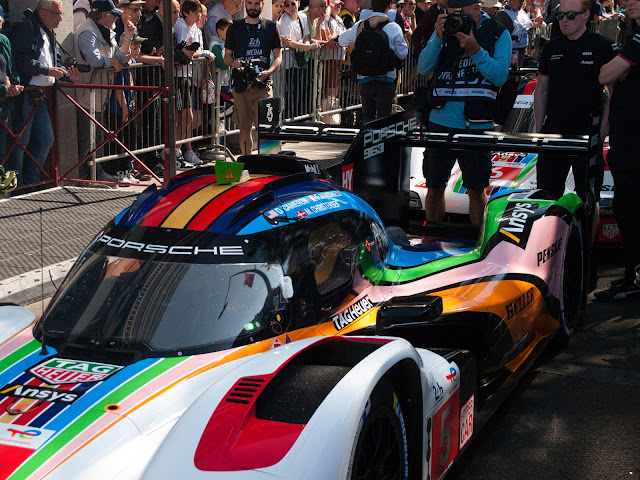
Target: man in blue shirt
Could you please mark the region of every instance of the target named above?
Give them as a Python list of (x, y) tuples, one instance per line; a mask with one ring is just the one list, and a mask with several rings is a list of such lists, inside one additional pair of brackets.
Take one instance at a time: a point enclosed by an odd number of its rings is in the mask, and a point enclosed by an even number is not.
[[(449, 0), (447, 9), (448, 13), (439, 15), (435, 25), (435, 30), (419, 57), (418, 64), (419, 72), (424, 75), (434, 72), (434, 78), (430, 86), (429, 101), (431, 107), (428, 130), (434, 132), (465, 132), (492, 129), (498, 89), (507, 81), (511, 55), (511, 39), (508, 31), (482, 12), (478, 0)], [(423, 168), (428, 189), (425, 208), (427, 221), (442, 221), (445, 213), (445, 190), (453, 165), (457, 159), (462, 170), (463, 184), (469, 194), (469, 215), (472, 224), (479, 225), (482, 221), (486, 199), (485, 190), (488, 186), (491, 172), (491, 157), (489, 151), (458, 151), (436, 148), (427, 148)], [(462, 20), (462, 28), (455, 33), (444, 29), (448, 17), (456, 17)]]

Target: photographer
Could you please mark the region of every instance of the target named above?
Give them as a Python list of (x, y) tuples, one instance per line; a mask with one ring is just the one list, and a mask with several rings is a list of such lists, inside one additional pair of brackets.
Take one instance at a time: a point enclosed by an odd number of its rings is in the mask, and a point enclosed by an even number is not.
[[(58, 53), (54, 30), (61, 23), (63, 11), (61, 2), (57, 1), (40, 0), (34, 12), (29, 9), (24, 12), (24, 18), (15, 25), (10, 34), (15, 63), (23, 85), (39, 87), (23, 93), (16, 100), (13, 115), (13, 131), (18, 134), (24, 128), (22, 135), (22, 144), (26, 146), (31, 142), (30, 152), (38, 164), (37, 166), (30, 158), (23, 166), (24, 150), (16, 145), (9, 160), (8, 169), (19, 171), (18, 181), (20, 185), (39, 182), (41, 171), (39, 167), (43, 166), (54, 140), (54, 134), (43, 92), (45, 88), (54, 85), (57, 80), (66, 80), (75, 81), (80, 73), (73, 67), (65, 69)], [(25, 125), (33, 110), (36, 110), (30, 121)], [(37, 134), (32, 136), (32, 132)]]
[[(440, 14), (435, 25), (435, 31), (419, 57), (418, 66), (421, 74), (428, 74), (435, 70), (434, 77), (429, 89), (429, 103), (432, 108), (429, 117), (428, 131), (456, 133), (492, 129), (498, 89), (506, 82), (510, 65), (511, 53), (511, 39), (508, 31), (482, 12), (478, 0), (450, 0), (448, 4), (448, 14)], [(435, 148), (426, 148), (423, 168), (428, 189), (425, 208), (427, 221), (441, 221), (445, 213), (445, 202), (444, 193), (451, 170), (457, 158), (463, 173), (463, 184), (469, 195), (469, 215), (472, 224), (479, 225), (482, 221), (486, 199), (485, 190), (488, 185), (491, 172), (491, 151), (459, 151)]]
[[(276, 22), (260, 18), (264, 2), (257, 0), (246, 0), (247, 19), (235, 20), (228, 30), (225, 45), (225, 63), (232, 68), (232, 87), (234, 99), (233, 120), (240, 128), (240, 145), (242, 154), (251, 154), (253, 148), (252, 129), (253, 123), (257, 124), (258, 108), (258, 101), (273, 96), (270, 76), (281, 64), (281, 48), (280, 37)], [(270, 65), (270, 55), (273, 50), (273, 61)], [(252, 61), (254, 65), (246, 64)]]

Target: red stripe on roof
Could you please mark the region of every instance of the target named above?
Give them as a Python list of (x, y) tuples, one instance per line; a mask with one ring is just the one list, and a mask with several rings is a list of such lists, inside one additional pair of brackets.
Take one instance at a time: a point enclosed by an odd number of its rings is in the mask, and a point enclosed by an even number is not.
[(205, 176), (196, 178), (182, 186), (169, 193), (158, 201), (145, 216), (141, 223), (142, 226), (156, 227), (161, 225), (162, 223), (178, 205), (195, 192), (202, 189), (215, 182), (216, 179), (214, 175), (207, 175)]
[(281, 178), (281, 176), (271, 176), (262, 178), (250, 180), (239, 184), (219, 195), (200, 210), (188, 224), (186, 229), (203, 231), (231, 206), (246, 197), (258, 191), (270, 182)]

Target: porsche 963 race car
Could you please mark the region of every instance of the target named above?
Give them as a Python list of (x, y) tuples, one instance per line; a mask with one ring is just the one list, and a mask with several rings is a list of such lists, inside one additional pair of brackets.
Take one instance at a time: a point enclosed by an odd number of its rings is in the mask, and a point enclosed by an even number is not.
[[(583, 206), (573, 193), (551, 201), (538, 190), (511, 191), (495, 195), (488, 202), (484, 224), (479, 231), (460, 228), (413, 237), (397, 226), (386, 227), (378, 212), (315, 163), (289, 156), (243, 156), (249, 176), (236, 184), (220, 185), (212, 168), (198, 168), (175, 177), (165, 189), (150, 187), (99, 233), (79, 258), (36, 324), (30, 312), (16, 306), (0, 306), (0, 479), (134, 478), (235, 479), (439, 479), (445, 474), (494, 411), (507, 390), (553, 337), (567, 341), (578, 317), (583, 289)], [(363, 158), (352, 161), (353, 186), (375, 180), (372, 167), (364, 175)]]

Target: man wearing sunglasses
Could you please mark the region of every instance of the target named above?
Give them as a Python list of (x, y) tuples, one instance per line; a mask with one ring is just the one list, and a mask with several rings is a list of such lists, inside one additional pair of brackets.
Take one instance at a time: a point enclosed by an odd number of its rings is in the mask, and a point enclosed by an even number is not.
[[(538, 73), (538, 82), (534, 95), (534, 112), (537, 132), (567, 135), (585, 135), (589, 133), (591, 115), (596, 115), (603, 119), (601, 126), (601, 137), (604, 138), (608, 132), (608, 123), (603, 116), (603, 88), (598, 81), (600, 68), (617, 55), (618, 48), (615, 42), (603, 36), (588, 30), (586, 25), (589, 17), (590, 0), (561, 0), (556, 17), (563, 34), (545, 43), (540, 55)], [(572, 166), (576, 187), (576, 193), (585, 201), (586, 162), (584, 158), (568, 157), (561, 154), (542, 154), (538, 156), (537, 169), (537, 177), (538, 187), (548, 191), (554, 198), (558, 198), (564, 194), (566, 177)]]
[[(618, 55), (600, 69), (599, 81), (613, 89), (609, 118), (611, 134), (609, 138), (610, 148), (607, 159), (615, 184), (614, 211), (623, 239), (624, 277), (612, 283), (609, 289), (596, 293), (596, 298), (605, 301), (620, 301), (633, 298), (640, 298), (640, 290), (634, 269), (640, 266), (640, 213), (638, 206), (640, 202), (640, 161), (638, 157), (638, 133), (640, 129), (640, 121), (638, 115), (640, 108), (640, 28), (636, 28)], [(625, 0), (627, 21), (635, 20), (637, 25), (640, 16), (640, 0)]]

